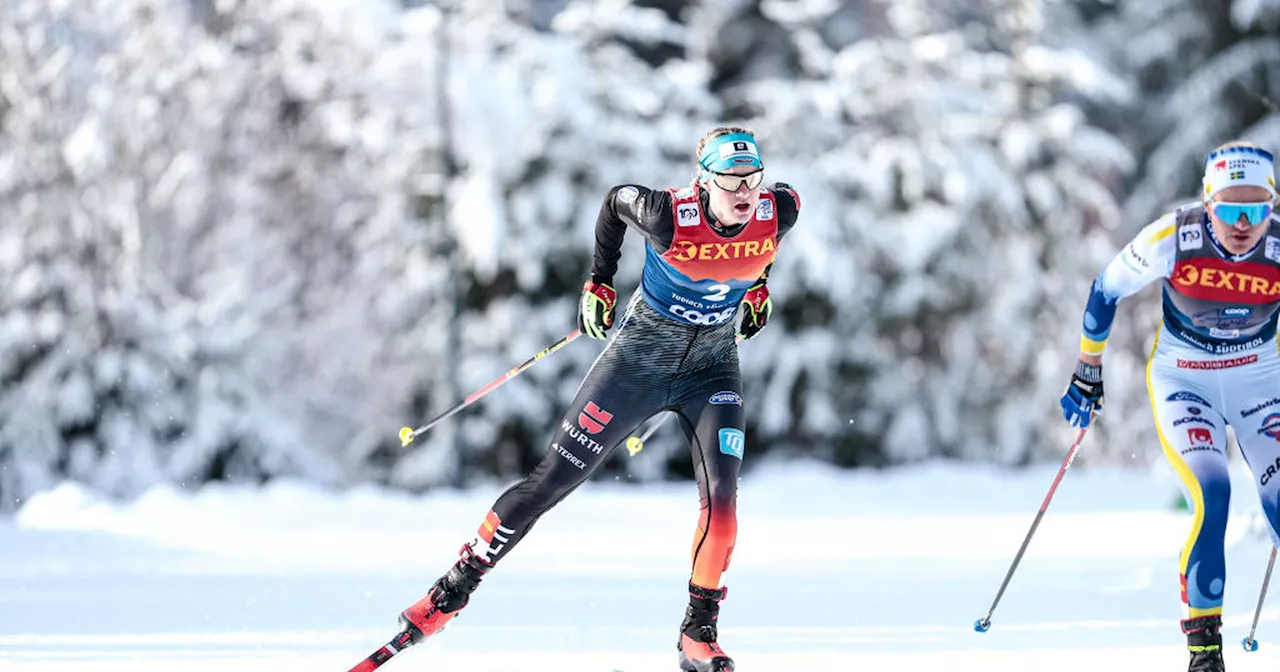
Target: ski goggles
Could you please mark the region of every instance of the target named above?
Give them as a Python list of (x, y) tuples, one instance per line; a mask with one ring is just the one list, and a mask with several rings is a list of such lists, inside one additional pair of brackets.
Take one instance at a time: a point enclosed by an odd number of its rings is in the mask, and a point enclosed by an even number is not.
[(745, 175), (704, 171), (712, 176), (711, 181), (719, 188), (725, 191), (732, 192), (736, 192), (744, 185), (750, 190), (758, 189), (763, 181), (763, 169), (757, 170)]
[(1210, 205), (1214, 215), (1225, 224), (1232, 226), (1236, 224), (1242, 216), (1254, 227), (1258, 226), (1270, 220), (1273, 210), (1273, 204), (1269, 202), (1238, 203), (1232, 202), (1217, 202)]

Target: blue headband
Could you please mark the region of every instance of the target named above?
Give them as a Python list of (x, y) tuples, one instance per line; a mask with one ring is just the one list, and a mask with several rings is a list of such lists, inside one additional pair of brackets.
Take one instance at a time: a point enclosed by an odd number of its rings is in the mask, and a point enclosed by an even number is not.
[(699, 159), (700, 173), (723, 173), (736, 166), (746, 165), (763, 170), (763, 165), (754, 136), (748, 133), (733, 133), (715, 137), (707, 142)]

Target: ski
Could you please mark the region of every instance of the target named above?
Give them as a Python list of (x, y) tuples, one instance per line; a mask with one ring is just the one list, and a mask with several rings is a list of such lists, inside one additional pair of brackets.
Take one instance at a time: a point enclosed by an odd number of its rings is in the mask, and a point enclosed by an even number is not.
[(413, 635), (415, 630), (411, 627), (399, 633), (387, 643), (349, 670), (349, 672), (371, 672), (385, 663), (397, 654), (415, 644)]

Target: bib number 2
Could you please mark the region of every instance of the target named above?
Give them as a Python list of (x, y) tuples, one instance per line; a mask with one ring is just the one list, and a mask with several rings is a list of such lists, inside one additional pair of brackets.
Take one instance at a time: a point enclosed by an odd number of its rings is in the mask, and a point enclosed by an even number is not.
[(723, 284), (713, 284), (707, 288), (711, 293), (703, 295), (702, 298), (707, 301), (718, 302), (722, 301), (726, 299), (731, 288), (729, 285)]
[[(673, 314), (693, 324), (712, 326), (722, 323), (732, 318), (736, 311), (736, 306), (732, 306), (719, 310), (699, 311), (680, 305), (671, 305), (669, 309)], [(732, 289), (728, 284), (713, 284), (706, 288), (710, 293), (702, 295), (702, 300), (714, 303), (722, 302), (727, 298), (729, 293)]]

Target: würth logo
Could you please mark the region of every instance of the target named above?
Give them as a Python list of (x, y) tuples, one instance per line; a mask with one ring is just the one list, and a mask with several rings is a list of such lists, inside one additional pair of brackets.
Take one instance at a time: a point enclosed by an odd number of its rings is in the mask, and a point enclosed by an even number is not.
[(603, 430), (607, 424), (611, 421), (613, 414), (603, 410), (594, 402), (588, 402), (583, 412), (579, 414), (578, 419), (579, 424), (588, 434), (597, 434)]

